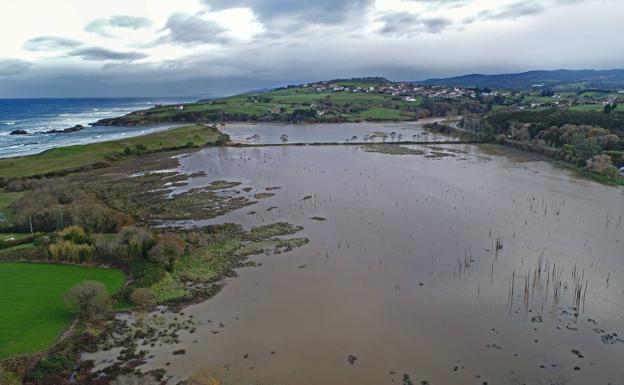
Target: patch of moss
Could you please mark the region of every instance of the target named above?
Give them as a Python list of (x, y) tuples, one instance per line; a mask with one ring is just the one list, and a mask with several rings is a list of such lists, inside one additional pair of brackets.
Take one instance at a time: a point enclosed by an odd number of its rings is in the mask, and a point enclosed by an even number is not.
[(425, 153), (424, 151), (404, 146), (392, 144), (368, 144), (361, 147), (367, 152), (371, 152), (384, 154), (395, 155), (424, 155)]
[(263, 193), (258, 193), (254, 195), (254, 198), (257, 199), (263, 199), (274, 196), (276, 194), (265, 192), (261, 192)]

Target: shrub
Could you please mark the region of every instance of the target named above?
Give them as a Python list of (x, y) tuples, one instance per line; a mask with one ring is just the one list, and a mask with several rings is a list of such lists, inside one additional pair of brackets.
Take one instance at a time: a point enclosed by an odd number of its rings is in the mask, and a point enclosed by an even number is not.
[(62, 261), (74, 263), (89, 263), (94, 260), (95, 252), (94, 246), (86, 244), (76, 244), (70, 241), (65, 240), (61, 240), (48, 246), (48, 252), (51, 258), (55, 261)]
[(111, 238), (104, 235), (96, 235), (93, 245), (95, 250), (95, 255), (98, 260), (106, 261), (107, 260), (115, 260), (119, 258), (123, 254), (122, 248), (117, 237)]
[(57, 234), (60, 238), (71, 242), (77, 244), (83, 244), (90, 243), (90, 239), (83, 228), (79, 226), (70, 226), (58, 232)]
[(176, 259), (183, 254), (185, 246), (185, 242), (179, 235), (172, 233), (168, 233), (159, 237), (155, 245), (149, 250), (148, 255), (149, 260), (162, 266), (167, 269), (171, 269)]
[(120, 246), (124, 248), (124, 254), (128, 259), (137, 258), (143, 258), (147, 256), (147, 252), (154, 244), (154, 238), (151, 232), (145, 229), (133, 226), (128, 226), (121, 229), (117, 236), (117, 240)]
[(18, 385), (22, 384), (18, 376), (11, 372), (9, 371), (5, 371), (0, 365), (0, 385)]
[(130, 297), (130, 301), (135, 305), (141, 308), (147, 309), (155, 303), (155, 296), (152, 290), (148, 288), (137, 288), (131, 293)]
[(96, 281), (84, 281), (74, 286), (65, 296), (65, 303), (70, 309), (77, 313), (81, 320), (93, 320), (103, 315), (111, 310), (112, 304), (111, 298), (103, 284)]
[(620, 166), (624, 165), (624, 152), (622, 151), (607, 151), (603, 154), (610, 156), (614, 165), (619, 166)]
[(160, 266), (140, 258), (136, 258), (130, 262), (130, 271), (134, 281), (132, 285), (134, 287), (149, 287), (157, 283), (163, 279), (167, 272)]
[(600, 173), (604, 175), (610, 179), (613, 180), (617, 179), (620, 175), (619, 171), (616, 167), (611, 165), (604, 168)]
[(51, 356), (38, 361), (33, 370), (29, 373), (28, 378), (35, 381), (41, 381), (46, 377), (52, 375), (56, 375), (65, 373), (72, 369), (75, 360), (69, 355), (60, 355), (58, 356)]
[(587, 168), (591, 171), (602, 173), (606, 169), (609, 167), (613, 167), (611, 159), (608, 155), (596, 155), (587, 163)]

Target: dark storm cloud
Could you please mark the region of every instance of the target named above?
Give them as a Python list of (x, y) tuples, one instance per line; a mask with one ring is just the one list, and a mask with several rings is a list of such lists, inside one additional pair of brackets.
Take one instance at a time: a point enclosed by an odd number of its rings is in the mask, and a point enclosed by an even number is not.
[(23, 49), (31, 51), (52, 51), (69, 49), (74, 48), (83, 44), (79, 41), (63, 37), (47, 36), (40, 36), (27, 40), (23, 45)]
[(265, 22), (273, 19), (287, 17), (300, 19), (307, 23), (328, 24), (338, 23), (343, 21), (351, 14), (365, 11), (373, 2), (372, 0), (318, 0), (314, 1), (302, 0), (201, 0), (204, 4), (209, 5), (211, 9), (220, 10), (237, 7), (250, 7), (258, 17)]
[(0, 76), (8, 76), (21, 74), (29, 69), (31, 65), (31, 63), (24, 61), (16, 59), (0, 59)]
[(147, 55), (140, 52), (129, 52), (115, 51), (99, 47), (84, 47), (86, 48), (81, 48), (70, 51), (67, 56), (74, 57), (78, 57), (84, 60), (95, 61), (133, 61), (148, 57)]
[(152, 25), (151, 21), (146, 18), (126, 15), (115, 15), (108, 18), (101, 18), (93, 20), (84, 27), (85, 31), (108, 37), (112, 37), (114, 35), (109, 31), (113, 28), (123, 28), (135, 30), (149, 27)]
[(222, 35), (226, 30), (216, 22), (204, 19), (197, 15), (190, 15), (177, 13), (170, 16), (164, 29), (168, 33), (158, 41), (165, 42), (186, 44), (197, 43), (220, 43), (228, 40)]
[(453, 24), (452, 20), (442, 17), (425, 17), (420, 15), (403, 12), (399, 12), (395, 13), (387, 14), (377, 19), (383, 23), (383, 25), (378, 31), (382, 34), (396, 36), (410, 36), (421, 32), (432, 33), (438, 33), (449, 27)]

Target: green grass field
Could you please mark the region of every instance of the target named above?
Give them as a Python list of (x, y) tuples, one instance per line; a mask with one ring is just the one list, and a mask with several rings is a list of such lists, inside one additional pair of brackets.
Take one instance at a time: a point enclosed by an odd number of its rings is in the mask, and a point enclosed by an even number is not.
[(63, 295), (74, 285), (85, 280), (95, 280), (104, 283), (112, 294), (121, 288), (126, 279), (124, 274), (118, 270), (67, 265), (24, 263), (0, 263), (0, 336), (0, 358), (17, 354), (37, 352), (51, 346), (71, 323), (75, 316), (64, 307)]
[[(32, 176), (69, 169), (88, 166), (99, 161), (105, 160), (105, 155), (121, 152), (127, 147), (131, 148), (142, 143), (150, 151), (157, 151), (163, 149), (183, 146), (190, 142), (200, 146), (210, 143), (214, 143), (218, 138), (220, 134), (218, 130), (201, 125), (189, 125), (155, 133), (121, 140), (56, 148), (37, 155), (0, 159), (0, 175), (7, 178)], [(3, 198), (0, 194), (0, 211), (2, 210)]]

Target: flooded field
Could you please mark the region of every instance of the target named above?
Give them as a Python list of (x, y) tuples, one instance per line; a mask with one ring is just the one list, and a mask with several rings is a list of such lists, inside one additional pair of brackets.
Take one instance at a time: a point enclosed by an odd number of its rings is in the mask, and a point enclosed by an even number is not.
[(335, 143), (350, 142), (389, 142), (422, 141), (453, 140), (440, 134), (427, 132), (424, 128), (426, 124), (446, 120), (442, 118), (434, 118), (432, 119), (423, 119), (416, 122), (378, 123), (371, 122), (355, 123), (342, 123), (338, 124), (332, 123), (304, 124), (248, 123), (228, 124), (221, 128), (234, 142), (265, 144), (276, 144), (285, 142), (300, 143), (330, 142)]
[[(187, 185), (175, 187), (174, 194), (222, 180), (242, 182), (235, 192), (258, 202), (212, 220), (165, 224), (185, 227), (230, 222), (250, 227), (283, 220), (305, 228), (300, 233), (311, 241), (307, 245), (282, 254), (253, 256), (256, 266), (239, 269), (239, 277), (229, 279), (224, 289), (211, 300), (186, 308), (183, 315), (156, 313), (147, 317), (179, 317), (193, 322), (191, 328), (180, 328), (177, 342), (140, 346), (149, 353), (141, 370), (166, 369), (176, 382), (204, 369), (226, 379), (225, 383), (300, 384), (624, 384), (624, 190), (577, 179), (573, 175), (531, 155), (494, 146), (446, 145), (440, 147), (410, 146), (399, 152), (381, 147), (329, 146), (236, 148), (213, 148), (180, 157), (180, 171), (192, 175)], [(118, 350), (84, 355), (100, 365), (118, 354)]]

